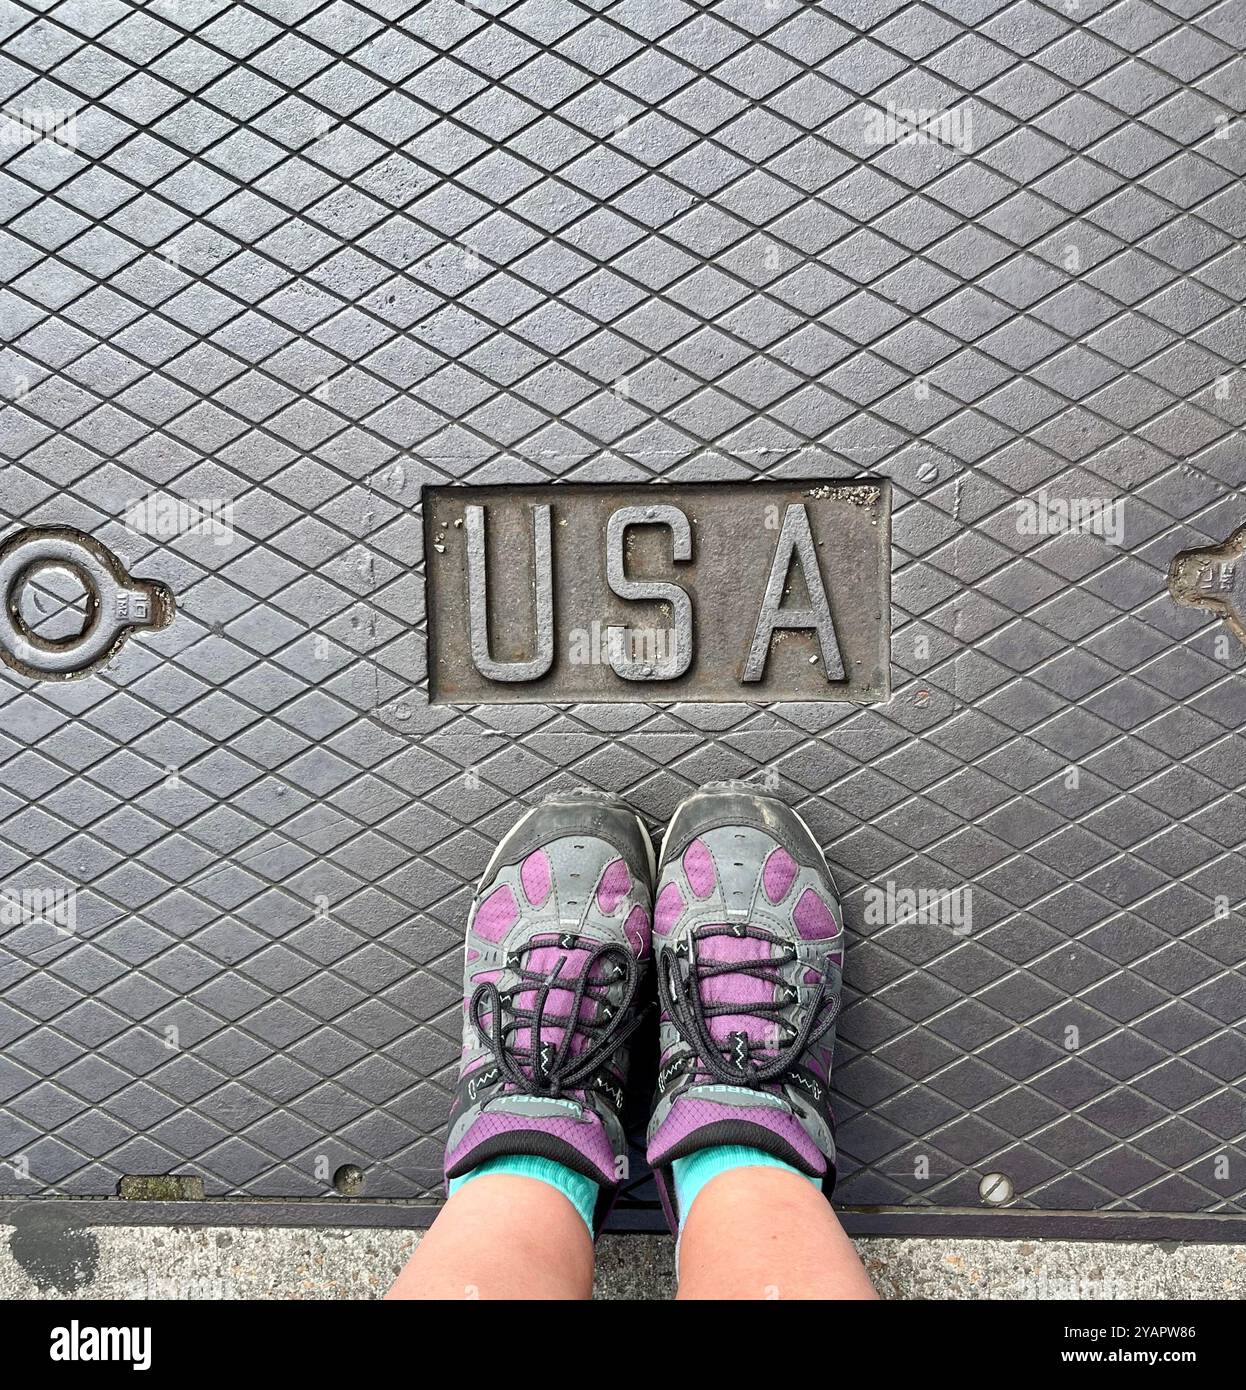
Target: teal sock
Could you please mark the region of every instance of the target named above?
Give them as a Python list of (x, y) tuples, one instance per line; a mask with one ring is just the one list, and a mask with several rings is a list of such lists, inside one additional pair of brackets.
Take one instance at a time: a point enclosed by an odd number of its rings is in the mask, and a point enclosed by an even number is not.
[(674, 1161), (672, 1165), (679, 1225), (681, 1232), (696, 1196), (711, 1179), (722, 1173), (738, 1167), (764, 1167), (784, 1170), (802, 1177), (820, 1187), (822, 1179), (809, 1177), (798, 1169), (759, 1149), (736, 1145), (720, 1145), (706, 1148)]
[(589, 1178), (558, 1162), (534, 1155), (511, 1155), (487, 1160), (466, 1174), (450, 1180), (448, 1190), (450, 1197), (466, 1183), (479, 1176), (502, 1174), (535, 1178), (555, 1188), (569, 1200), (586, 1224), (591, 1238), (594, 1234), (593, 1219), (599, 1193), (599, 1185)]

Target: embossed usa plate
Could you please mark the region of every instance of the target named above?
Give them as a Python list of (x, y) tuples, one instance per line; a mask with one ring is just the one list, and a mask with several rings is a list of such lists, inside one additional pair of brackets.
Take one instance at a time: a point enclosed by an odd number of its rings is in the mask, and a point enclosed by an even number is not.
[(423, 497), (428, 581), (430, 700), (435, 703), (630, 701), (661, 702), (880, 701), (889, 694), (889, 485), (884, 481), (820, 481), (646, 486), (589, 485), (426, 488)]

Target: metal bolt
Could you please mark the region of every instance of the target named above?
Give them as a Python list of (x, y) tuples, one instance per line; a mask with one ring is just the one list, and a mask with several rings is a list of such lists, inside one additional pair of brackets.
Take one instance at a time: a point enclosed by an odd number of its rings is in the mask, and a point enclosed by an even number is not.
[(937, 464), (928, 461), (920, 464), (917, 470), (917, 476), (918, 480), (924, 483), (929, 483), (937, 480), (939, 473), (939, 469)]
[(1003, 1173), (989, 1173), (982, 1178), (979, 1185), (979, 1195), (984, 1202), (990, 1205), (1002, 1205), (1012, 1200), (1014, 1196), (1013, 1182)]

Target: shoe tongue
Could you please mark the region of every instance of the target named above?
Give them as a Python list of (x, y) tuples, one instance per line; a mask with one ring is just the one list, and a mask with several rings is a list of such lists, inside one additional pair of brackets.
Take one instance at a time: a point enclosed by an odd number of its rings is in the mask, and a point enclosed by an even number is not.
[[(722, 1050), (729, 1055), (739, 1050), (738, 1038), (732, 1036), (741, 1034), (771, 1053), (777, 1050), (775, 1044), (776, 1020), (773, 1015), (760, 1016), (749, 1011), (748, 1005), (775, 1003), (776, 981), (758, 978), (742, 969), (724, 972), (699, 980), (702, 1004), (738, 1006), (732, 1013), (717, 1015), (707, 1020), (710, 1034)], [(701, 937), (697, 944), (697, 960), (703, 965), (732, 963), (744, 967), (756, 967), (759, 962), (775, 961), (775, 946), (773, 942), (754, 936), (739, 934), (729, 927), (709, 929), (716, 934)]]
[[(546, 997), (539, 1043), (551, 1058), (562, 1044), (567, 1026), (545, 1021), (554, 1018), (569, 1019), (576, 986), (591, 953), (588, 949), (567, 947), (565, 937), (550, 936), (547, 945), (544, 938), (528, 953), (524, 962), (525, 971), (549, 981), (558, 966), (557, 986), (550, 989)], [(526, 987), (515, 994), (514, 1003), (519, 1008), (530, 1012), (535, 1010), (541, 983), (530, 980)], [(586, 994), (580, 1003), (579, 1020), (590, 1021), (597, 1015), (601, 1004)], [(533, 1028), (524, 1027), (516, 1030), (515, 1045), (525, 1051), (533, 1050)], [(576, 1030), (570, 1042), (568, 1057), (576, 1057), (586, 1049), (587, 1041), (582, 1031)], [(596, 982), (602, 979), (607, 967), (600, 961), (590, 977)], [(532, 1069), (525, 1065), (524, 1070), (530, 1074)]]

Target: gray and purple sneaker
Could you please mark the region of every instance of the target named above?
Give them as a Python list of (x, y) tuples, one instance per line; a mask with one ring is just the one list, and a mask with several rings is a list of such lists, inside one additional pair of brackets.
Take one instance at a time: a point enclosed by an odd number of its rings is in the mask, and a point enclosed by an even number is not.
[(707, 1147), (728, 1144), (759, 1148), (822, 1182), (828, 1194), (834, 1178), (835, 1154), (828, 1089), (843, 965), (842, 922), (835, 885), (820, 846), (801, 818), (782, 802), (743, 782), (712, 784), (680, 803), (662, 844), (654, 908), (653, 945), (661, 1011), (659, 1072), (654, 1108), (648, 1131), (648, 1155), (672, 1229), (677, 1229), (672, 1162)]
[(641, 820), (621, 803), (597, 793), (571, 792), (553, 796), (527, 813), (503, 839), (481, 879), (469, 918), (465, 959), (464, 1041), (459, 1081), (451, 1109), (445, 1168), (448, 1181), (499, 1155), (536, 1155), (559, 1162), (601, 1184), (595, 1226), (599, 1229), (625, 1175), (627, 1148), (621, 1119), (628, 1067), (627, 1039), (638, 1024), (637, 995), (649, 959), (653, 848)]

